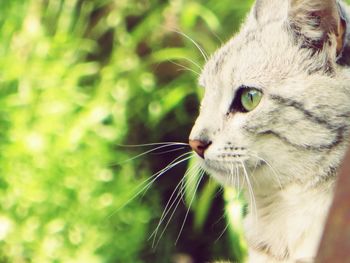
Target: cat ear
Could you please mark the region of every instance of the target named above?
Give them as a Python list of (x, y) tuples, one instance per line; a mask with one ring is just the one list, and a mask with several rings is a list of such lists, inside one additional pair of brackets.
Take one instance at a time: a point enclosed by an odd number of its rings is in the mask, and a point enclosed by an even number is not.
[(286, 10), (287, 4), (286, 4), (288, 0), (283, 1), (279, 0), (256, 0), (253, 9), (253, 14), (255, 19), (258, 23), (263, 25), (269, 23), (270, 21), (281, 20), (286, 17), (285, 16)]
[(344, 39), (346, 27), (346, 21), (342, 18), (340, 10), (341, 7), (337, 0), (289, 0), (288, 17), (289, 23), (298, 41), (300, 41), (304, 47), (310, 48), (316, 50), (322, 49), (326, 46), (340, 54), (344, 45)]
[[(338, 57), (337, 58), (337, 63), (343, 66), (350, 66), (350, 16), (349, 9), (347, 6), (340, 2), (338, 2), (338, 6), (341, 20), (341, 23), (340, 34), (337, 39), (338, 46), (337, 53)], [(342, 46), (340, 50), (338, 49)]]

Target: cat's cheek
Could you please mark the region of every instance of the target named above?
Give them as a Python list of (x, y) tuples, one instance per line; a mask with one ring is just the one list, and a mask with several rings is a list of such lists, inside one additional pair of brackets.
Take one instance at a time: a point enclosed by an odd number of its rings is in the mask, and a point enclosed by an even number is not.
[(228, 184), (229, 184), (227, 175), (224, 171), (220, 171), (215, 169), (215, 170), (210, 167), (207, 167), (206, 171), (209, 175), (211, 177), (217, 182), (222, 185), (224, 186), (228, 186)]
[(224, 185), (226, 180), (226, 172), (218, 170), (221, 168), (219, 167), (213, 167), (213, 166), (208, 164), (208, 160), (203, 159), (198, 156), (194, 157), (197, 159), (195, 161), (197, 166), (198, 164), (200, 168), (206, 172), (209, 176), (213, 178), (221, 184)]

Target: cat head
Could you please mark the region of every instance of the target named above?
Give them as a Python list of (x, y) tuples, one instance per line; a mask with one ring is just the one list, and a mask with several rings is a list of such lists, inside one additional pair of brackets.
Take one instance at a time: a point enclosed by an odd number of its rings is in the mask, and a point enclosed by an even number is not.
[(197, 153), (203, 168), (224, 184), (231, 184), (237, 174), (254, 177), (252, 181), (275, 186), (295, 181), (302, 182), (323, 178), (331, 175), (339, 165), (344, 149), (350, 105), (349, 73), (338, 62), (344, 48), (344, 37), (346, 33), (346, 22), (339, 11), (344, 6), (334, 0), (257, 0), (239, 33), (215, 53), (205, 66), (199, 81), (205, 90), (205, 94), (201, 104), (200, 114), (192, 130), (190, 137), (190, 144)]

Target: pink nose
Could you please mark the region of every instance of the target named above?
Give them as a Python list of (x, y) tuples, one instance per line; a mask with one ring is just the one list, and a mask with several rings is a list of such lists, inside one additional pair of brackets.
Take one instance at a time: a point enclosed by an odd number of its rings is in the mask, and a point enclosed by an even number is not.
[(211, 142), (204, 141), (198, 140), (189, 140), (189, 144), (190, 146), (200, 157), (204, 159), (204, 153), (206, 149), (210, 146)]

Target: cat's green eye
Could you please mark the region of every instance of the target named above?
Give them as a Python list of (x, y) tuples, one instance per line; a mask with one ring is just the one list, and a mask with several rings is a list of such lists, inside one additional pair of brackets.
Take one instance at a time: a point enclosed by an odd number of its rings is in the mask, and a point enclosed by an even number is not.
[(262, 92), (256, 89), (249, 88), (245, 88), (242, 93), (241, 96), (241, 104), (243, 108), (245, 111), (249, 112), (255, 109), (259, 104), (262, 98)]

